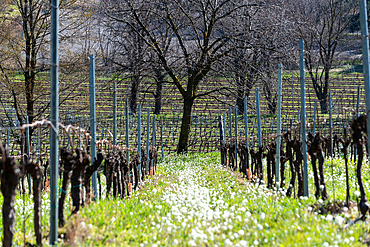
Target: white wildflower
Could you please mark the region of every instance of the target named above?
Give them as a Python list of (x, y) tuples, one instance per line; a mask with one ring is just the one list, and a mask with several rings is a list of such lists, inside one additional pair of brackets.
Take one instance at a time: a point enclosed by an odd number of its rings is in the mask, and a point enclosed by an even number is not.
[(358, 192), (357, 189), (354, 193), (356, 197), (360, 197), (361, 194), (359, 190)]
[(338, 216), (335, 217), (335, 222), (339, 225), (343, 225), (343, 224), (345, 220), (346, 219), (342, 217), (338, 215)]
[(239, 241), (239, 245), (243, 247), (244, 247), (248, 246), (248, 242), (244, 240), (240, 240), (242, 241)]
[(224, 243), (224, 246), (232, 246), (233, 244), (231, 240), (230, 239), (226, 239)]
[(265, 220), (265, 218), (266, 214), (263, 212), (261, 212), (260, 215), (261, 220)]
[(196, 246), (197, 245), (195, 241), (194, 240), (190, 240), (188, 243), (189, 246)]
[(80, 224), (83, 229), (87, 228), (86, 227), (86, 224), (83, 220)]
[(332, 221), (333, 220), (333, 216), (329, 214), (329, 215), (326, 216), (326, 220), (328, 221)]

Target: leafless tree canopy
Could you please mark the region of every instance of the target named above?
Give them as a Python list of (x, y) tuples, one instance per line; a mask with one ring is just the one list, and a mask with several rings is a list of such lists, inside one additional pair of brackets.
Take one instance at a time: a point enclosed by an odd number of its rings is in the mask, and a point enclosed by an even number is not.
[(358, 1), (338, 0), (313, 0), (305, 1), (291, 1), (293, 13), (295, 13), (295, 17), (297, 24), (297, 31), (299, 35), (305, 42), (305, 48), (306, 52), (305, 59), (305, 65), (309, 74), (318, 99), (320, 103), (322, 113), (327, 113), (327, 108), (330, 75), (330, 71), (335, 61), (335, 57), (339, 54), (340, 48), (342, 46), (350, 40), (352, 35), (348, 35), (347, 29), (353, 17), (358, 11)]
[[(292, 24), (286, 16), (285, 6), (281, 3), (277, 4), (273, 1), (264, 3), (248, 1), (235, 1), (231, 0), (221, 1), (203, 1), (199, 0), (185, 1), (133, 1), (129, 0), (113, 1), (103, 1), (103, 7), (106, 15), (114, 25), (122, 25), (136, 34), (156, 56), (159, 65), (169, 77), (169, 83), (174, 84), (183, 98), (183, 119), (178, 153), (186, 150), (190, 126), (190, 118), (193, 104), (195, 99), (217, 92), (224, 91), (228, 88), (213, 89), (199, 94), (198, 89), (206, 75), (210, 73), (216, 73), (231, 71), (240, 87), (238, 87), (238, 92), (228, 92), (236, 95), (240, 106), (241, 99), (249, 94), (251, 87), (257, 78), (265, 78), (264, 89), (271, 99), (275, 98), (270, 83), (271, 74), (269, 70), (279, 61), (287, 57), (286, 51), (289, 47), (291, 37), (287, 36), (288, 32), (292, 33)], [(277, 108), (272, 100), (271, 108)]]
[[(348, 27), (358, 11), (356, 1), (349, 0), (268, 0), (264, 1), (240, 0), (103, 0), (98, 3), (89, 1), (61, 0), (60, 67), (65, 79), (61, 85), (61, 105), (68, 100), (72, 101), (76, 85), (86, 79), (87, 55), (96, 53), (99, 67), (107, 73), (129, 83), (130, 110), (135, 113), (140, 93), (148, 93), (154, 96), (155, 114), (159, 114), (161, 109), (164, 85), (170, 85), (181, 95), (183, 114), (178, 152), (187, 151), (191, 122), (191, 116), (195, 100), (208, 96), (221, 100), (226, 97), (234, 99), (240, 113), (244, 112), (243, 98), (250, 96), (253, 88), (260, 87), (266, 100), (269, 113), (276, 114), (276, 78), (277, 64), (282, 63), (284, 67), (294, 70), (298, 68), (298, 39), (304, 39), (306, 52), (306, 68), (309, 74), (317, 97), (320, 101), (322, 112), (327, 112), (326, 104), (328, 96), (330, 72), (338, 56), (353, 35), (347, 35)], [(0, 74), (1, 86), (6, 92), (6, 98), (0, 96), (0, 102), (6, 115), (8, 111), (4, 105), (10, 104), (21, 124), (27, 115), (31, 121), (45, 115), (49, 105), (45, 84), (39, 82), (45, 70), (49, 70), (49, 39), (50, 3), (39, 0), (4, 0), (0, 10)], [(208, 79), (213, 78), (226, 78), (228, 84), (220, 84), (219, 80)], [(21, 74), (21, 80), (15, 80), (14, 70)], [(16, 6), (16, 12), (11, 10)]]

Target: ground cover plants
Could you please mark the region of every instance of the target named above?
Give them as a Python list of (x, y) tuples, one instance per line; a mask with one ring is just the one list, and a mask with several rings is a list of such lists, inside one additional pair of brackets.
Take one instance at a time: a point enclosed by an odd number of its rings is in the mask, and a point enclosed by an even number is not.
[[(286, 197), (284, 189), (279, 191), (268, 189), (264, 183), (250, 183), (241, 178), (239, 174), (221, 166), (218, 153), (169, 156), (160, 161), (156, 176), (135, 193), (131, 199), (101, 200), (82, 209), (79, 214), (71, 219), (68, 224), (67, 237), (63, 245), (88, 246), (251, 246), (360, 246), (366, 242), (368, 226), (366, 222), (359, 222), (354, 225), (346, 226), (359, 215), (356, 207), (344, 209), (342, 213), (322, 215), (317, 209), (320, 205), (333, 203), (334, 199), (325, 201), (315, 199), (313, 185), (310, 188), (311, 197), (291, 198)], [(333, 174), (336, 178), (336, 199), (345, 199), (345, 179), (343, 179), (343, 161), (339, 158), (330, 162), (334, 168)], [(360, 193), (356, 190), (352, 190), (352, 198), (356, 201)], [(366, 189), (370, 188), (368, 182), (369, 175), (364, 173)], [(332, 177), (328, 176), (328, 192), (332, 192), (331, 181)], [(313, 184), (313, 174), (310, 168), (310, 184)], [(355, 180), (351, 179), (351, 186), (355, 187)], [(331, 168), (328, 164), (326, 173), (328, 175)]]

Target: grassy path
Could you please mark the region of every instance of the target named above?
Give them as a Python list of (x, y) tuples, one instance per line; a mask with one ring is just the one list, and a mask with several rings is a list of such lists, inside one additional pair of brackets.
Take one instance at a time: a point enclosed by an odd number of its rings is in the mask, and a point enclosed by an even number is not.
[(68, 245), (74, 244), (78, 246), (132, 246), (360, 246), (367, 227), (363, 222), (344, 230), (345, 220), (352, 215), (330, 216), (323, 216), (311, 212), (311, 206), (316, 201), (310, 198), (294, 199), (285, 198), (274, 191), (269, 191), (265, 187), (252, 184), (246, 184), (234, 174), (218, 165), (218, 156), (211, 154), (190, 156), (168, 157), (159, 164), (158, 173), (155, 179), (148, 183), (129, 200), (104, 200), (90, 205), (82, 210), (80, 215), (73, 219), (74, 223), (69, 226), (73, 231), (72, 238)]

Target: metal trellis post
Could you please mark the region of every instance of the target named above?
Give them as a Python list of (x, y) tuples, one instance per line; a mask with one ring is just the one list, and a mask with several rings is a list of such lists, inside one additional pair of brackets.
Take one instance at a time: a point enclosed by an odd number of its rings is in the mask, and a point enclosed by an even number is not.
[(164, 158), (163, 147), (163, 119), (162, 115), (160, 119), (161, 121), (161, 154), (162, 160)]
[[(94, 55), (90, 55), (90, 108), (90, 121), (91, 143), (91, 165), (93, 165), (96, 155), (96, 109), (95, 88), (95, 59)], [(92, 184), (94, 192), (93, 191), (94, 195), (93, 199), (96, 200), (98, 194), (97, 193), (97, 172), (96, 170), (93, 174), (92, 179)]]
[(234, 170), (239, 170), (238, 163), (238, 154), (237, 150), (238, 146), (238, 108), (236, 105), (234, 110), (235, 118), (235, 165)]
[(150, 110), (148, 107), (147, 114), (147, 145), (146, 150), (147, 156), (146, 169), (147, 175), (149, 171), (149, 153), (150, 137)]
[(330, 141), (330, 151), (331, 165), (332, 177), (333, 191), (333, 195), (335, 201), (335, 185), (333, 173), (333, 129), (332, 112), (332, 101), (331, 92), (329, 92), (329, 117)]
[[(117, 90), (117, 85), (115, 81), (113, 83), (113, 145), (117, 145), (117, 94), (116, 96)], [(115, 147), (114, 150), (115, 151), (116, 151)]]
[(245, 143), (248, 148), (248, 117), (247, 112), (248, 114), (247, 109), (247, 98), (245, 95), (244, 100), (244, 118), (245, 132), (245, 136), (246, 140)]
[[(152, 141), (153, 151), (156, 146), (156, 116), (154, 113), (153, 117), (153, 121), (152, 125), (153, 129), (152, 136)], [(152, 160), (152, 166), (154, 170), (154, 160)]]
[(301, 114), (302, 146), (304, 164), (303, 181), (304, 192), (304, 196), (309, 196), (308, 179), (308, 174), (307, 153), (306, 132), (306, 116), (305, 99), (306, 101), (305, 92), (305, 79), (304, 58), (304, 42), (301, 38), (300, 43), (300, 75), (301, 97)]
[(315, 135), (316, 125), (316, 121), (317, 107), (317, 100), (315, 100), (314, 103), (314, 116), (313, 123), (314, 121), (313, 126), (313, 135)]
[[(369, 62), (369, 47), (368, 26), (367, 13), (366, 4), (366, 0), (360, 0), (360, 12), (361, 34), (362, 43), (363, 63), (364, 79), (365, 89), (365, 93), (367, 121), (367, 129), (369, 132), (370, 128), (370, 114), (368, 114), (370, 110), (370, 77), (369, 73), (370, 67)], [(370, 151), (370, 142), (367, 142), (368, 148)]]
[(279, 183), (280, 179), (279, 175), (280, 167), (280, 156), (281, 136), (281, 109), (282, 85), (282, 64), (278, 64), (278, 91), (277, 120), (277, 132), (276, 159), (276, 172), (275, 176), (276, 176), (275, 182), (275, 186), (278, 190), (279, 188)]
[(359, 111), (360, 97), (360, 85), (357, 85), (357, 95), (356, 110), (356, 119), (359, 115)]
[(138, 108), (138, 148), (139, 164), (139, 183), (141, 183), (141, 169), (142, 165), (141, 163), (142, 159), (141, 152), (141, 105), (139, 105)]
[[(30, 138), (29, 127), (27, 127), (26, 130), (26, 139), (27, 151), (26, 149), (28, 159), (31, 159), (30, 154)], [(32, 188), (31, 177), (29, 173), (27, 175), (27, 179), (29, 187), (29, 193), (31, 196), (32, 192)], [(29, 124), (29, 118), (30, 117), (26, 116), (26, 124)]]
[[(218, 119), (219, 119), (220, 136), (220, 147), (221, 153), (220, 151), (221, 157), (221, 162), (225, 161), (223, 160), (222, 151), (225, 144), (224, 139), (225, 138), (224, 135), (224, 129), (222, 116), (220, 115)], [(222, 165), (226, 165), (224, 164), (222, 163)]]
[[(128, 100), (126, 97), (125, 104), (125, 119), (126, 135), (126, 147), (127, 161), (129, 165), (130, 163), (130, 159), (129, 142), (129, 119), (128, 104)], [(131, 176), (131, 171), (129, 171), (129, 176)], [(131, 181), (131, 177), (129, 180)]]
[[(224, 142), (226, 145), (226, 113), (224, 113), (223, 116), (223, 125), (224, 131), (223, 129), (224, 133)], [(207, 122), (207, 118), (206, 116), (205, 127), (205, 131), (206, 133)]]
[(229, 138), (232, 138), (232, 118), (231, 107), (229, 107)]
[(260, 88), (257, 88), (256, 93), (256, 101), (257, 115), (257, 119), (258, 135), (258, 147), (261, 147), (262, 145), (261, 128), (261, 123), (260, 106), (259, 89)]
[(51, 0), (51, 103), (50, 120), (54, 128), (50, 128), (50, 245), (54, 245), (57, 244), (58, 236), (58, 172), (59, 168), (58, 167), (59, 163), (58, 158), (58, 121), (59, 115), (58, 108), (59, 102), (58, 69), (59, 60), (58, 56), (59, 42), (58, 38), (59, 28), (59, 0)]

